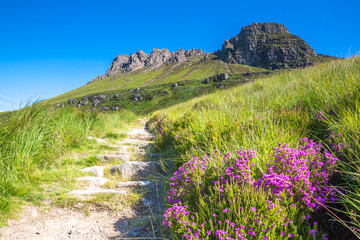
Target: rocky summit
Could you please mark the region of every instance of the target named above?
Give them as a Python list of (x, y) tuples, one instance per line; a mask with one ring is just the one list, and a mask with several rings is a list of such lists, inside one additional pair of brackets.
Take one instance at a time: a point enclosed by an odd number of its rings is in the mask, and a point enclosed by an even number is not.
[(104, 79), (117, 73), (129, 72), (145, 67), (155, 68), (159, 67), (164, 64), (170, 64), (175, 63), (182, 62), (186, 61), (189, 57), (207, 55), (204, 51), (200, 49), (185, 50), (181, 49), (175, 52), (171, 52), (167, 49), (162, 49), (154, 48), (151, 54), (146, 54), (144, 51), (140, 50), (130, 55), (126, 55), (122, 54), (117, 56), (113, 61), (107, 72), (103, 75), (98, 76), (94, 80)]
[(195, 56), (201, 56), (199, 60), (203, 63), (210, 60), (214, 57), (228, 64), (240, 64), (269, 69), (292, 68), (304, 67), (332, 59), (334, 57), (318, 54), (302, 39), (294, 34), (289, 33), (289, 30), (283, 25), (271, 22), (265, 23), (254, 23), (248, 26), (242, 28), (240, 33), (229, 40), (225, 40), (221, 50), (211, 53), (206, 53), (200, 49), (185, 50), (181, 49), (175, 52), (171, 52), (167, 49), (162, 49), (154, 48), (152, 52), (148, 54), (140, 50), (130, 55), (118, 55), (113, 61), (106, 73), (95, 78), (91, 83), (116, 74), (130, 72), (146, 67), (146, 71), (172, 64), (179, 63), (183, 63)]
[(236, 64), (243, 64), (253, 66), (257, 66), (270, 69), (289, 68), (303, 67), (308, 65), (312, 65), (315, 63), (313, 58), (316, 57), (316, 53), (304, 40), (297, 36), (289, 33), (289, 30), (284, 25), (270, 22), (266, 23), (254, 23), (248, 26), (242, 28), (241, 32), (236, 36), (229, 40), (225, 40), (221, 51), (217, 52), (219, 56), (224, 62)]

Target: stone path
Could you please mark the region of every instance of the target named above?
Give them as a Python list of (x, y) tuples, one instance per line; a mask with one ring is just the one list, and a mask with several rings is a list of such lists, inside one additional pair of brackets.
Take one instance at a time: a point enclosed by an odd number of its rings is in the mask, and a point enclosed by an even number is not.
[[(150, 153), (153, 137), (144, 127), (134, 129), (128, 133), (128, 137), (109, 146), (116, 148), (114, 152), (104, 151), (102, 155), (96, 156), (102, 164), (79, 170), (89, 174), (76, 180), (81, 182), (83, 187), (72, 191), (67, 194), (80, 200), (90, 198), (102, 194), (117, 194), (126, 195), (133, 191), (141, 191), (143, 195), (137, 206), (129, 208), (116, 212), (110, 210), (98, 209), (94, 207), (90, 209), (89, 216), (71, 209), (56, 208), (52, 207), (45, 211), (41, 210), (37, 207), (27, 206), (18, 220), (9, 220), (9, 226), (0, 229), (0, 239), (8, 240), (17, 239), (77, 239), (81, 240), (108, 239), (165, 239), (160, 231), (158, 222), (151, 220), (156, 218), (161, 214), (163, 206), (163, 200), (158, 194), (159, 183), (152, 181), (149, 177), (160, 173), (160, 167), (159, 160), (162, 155)], [(106, 176), (117, 179), (118, 181), (115, 188), (105, 187), (109, 180)], [(106, 139), (87, 137), (101, 143), (109, 143)], [(122, 162), (121, 164), (114, 165), (108, 169), (109, 164), (113, 161)]]

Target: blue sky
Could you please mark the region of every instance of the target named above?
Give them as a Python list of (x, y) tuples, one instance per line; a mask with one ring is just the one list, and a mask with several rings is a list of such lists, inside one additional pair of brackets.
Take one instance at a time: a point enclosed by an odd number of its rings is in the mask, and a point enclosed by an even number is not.
[(286, 25), (290, 32), (304, 38), (316, 52), (341, 57), (347, 57), (360, 51), (360, 21), (358, 17), (360, 6), (359, 0), (328, 1), (271, 1), (267, 0), (247, 1), (193, 1), (111, 1), (107, 0), (97, 1), (56, 0), (36, 1), (0, 0), (0, 112), (14, 109), (29, 99), (47, 99), (79, 87), (106, 71), (114, 57), (120, 54), (129, 54), (140, 49), (148, 53), (154, 48), (167, 48), (171, 50), (198, 48), (211, 52), (220, 49), (223, 41), (239, 33), (242, 27), (255, 22), (276, 22)]

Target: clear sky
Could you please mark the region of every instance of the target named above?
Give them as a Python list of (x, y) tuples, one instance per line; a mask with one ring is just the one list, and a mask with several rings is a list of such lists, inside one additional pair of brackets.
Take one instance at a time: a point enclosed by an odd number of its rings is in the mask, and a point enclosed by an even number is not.
[(24, 103), (29, 99), (47, 99), (79, 87), (106, 71), (114, 57), (120, 54), (129, 54), (140, 49), (148, 53), (154, 48), (167, 48), (171, 50), (198, 48), (211, 52), (220, 49), (225, 39), (229, 39), (239, 33), (242, 27), (255, 22), (275, 22), (283, 24), (293, 33), (303, 38), (318, 53), (346, 57), (360, 52), (360, 0), (315, 0), (291, 1), (263, 0), (201, 1), (193, 0), (173, 1), (113, 0), (82, 1), (72, 0), (21, 1), (15, 0), (0, 0), (0, 112), (18, 108), (20, 102)]

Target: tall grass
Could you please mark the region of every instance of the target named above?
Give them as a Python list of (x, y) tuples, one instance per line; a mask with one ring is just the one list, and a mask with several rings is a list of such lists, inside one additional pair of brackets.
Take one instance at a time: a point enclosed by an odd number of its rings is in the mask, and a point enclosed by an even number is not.
[(97, 113), (81, 112), (76, 109), (64, 108), (62, 109), (54, 108), (41, 104), (36, 104), (8, 114), (0, 123), (0, 218), (4, 219), (5, 216), (9, 215), (20, 202), (28, 199), (35, 185), (41, 182), (41, 177), (42, 171), (50, 167), (59, 160), (61, 155), (75, 148), (80, 146), (86, 137), (90, 133), (101, 136), (105, 133), (110, 132), (117, 128), (126, 127), (126, 125), (135, 119), (135, 115), (130, 112), (118, 112), (106, 115)]
[(159, 133), (158, 142), (159, 146), (173, 145), (183, 158), (179, 165), (188, 160), (193, 155), (199, 156), (205, 153), (211, 153), (218, 150), (225, 153), (234, 152), (240, 149), (253, 149), (257, 151), (257, 156), (254, 162), (260, 172), (266, 169), (267, 160), (273, 148), (277, 147), (279, 143), (285, 143), (296, 148), (300, 138), (307, 137), (313, 139), (321, 143), (342, 160), (338, 167), (341, 174), (341, 183), (344, 188), (342, 202), (346, 209), (342, 211), (351, 218), (345, 219), (355, 228), (360, 229), (359, 218), (360, 194), (359, 145), (360, 123), (359, 119), (360, 89), (360, 57), (335, 61), (304, 69), (295, 70), (291, 72), (283, 73), (259, 80), (239, 87), (197, 98), (182, 104), (157, 112), (151, 120), (153, 129)]

